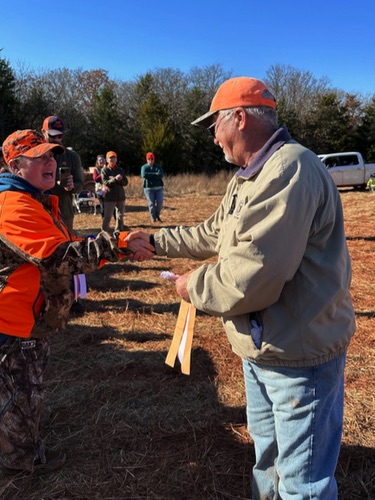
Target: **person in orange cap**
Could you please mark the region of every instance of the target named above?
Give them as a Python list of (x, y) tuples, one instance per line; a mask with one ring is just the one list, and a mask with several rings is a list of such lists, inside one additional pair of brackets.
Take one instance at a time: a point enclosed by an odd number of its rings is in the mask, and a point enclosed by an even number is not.
[[(66, 452), (45, 450), (39, 426), (43, 403), (43, 376), (49, 356), (49, 339), (51, 335), (62, 330), (67, 323), (71, 306), (77, 296), (85, 294), (85, 284), (84, 273), (92, 272), (107, 261), (117, 262), (125, 253), (119, 248), (125, 235), (119, 235), (119, 240), (112, 239), (105, 231), (96, 237), (74, 238), (62, 220), (57, 196), (49, 193), (55, 184), (56, 166), (55, 154), (63, 153), (62, 145), (47, 142), (39, 132), (29, 129), (16, 131), (5, 139), (2, 151), (10, 172), (0, 175), (0, 252), (1, 258), (0, 287), (0, 463), (6, 473), (28, 472), (37, 475), (49, 473), (63, 466), (66, 459)], [(75, 290), (71, 285), (74, 280)]]
[(141, 168), (141, 176), (143, 180), (143, 186), (146, 199), (148, 203), (148, 207), (152, 222), (161, 221), (160, 215), (163, 205), (163, 179), (164, 173), (162, 168), (159, 164), (155, 163), (155, 155), (151, 152), (146, 153), (146, 163)]
[(102, 170), (102, 182), (105, 190), (104, 205), (104, 216), (102, 222), (102, 230), (111, 233), (110, 225), (111, 217), (115, 214), (115, 225), (114, 234), (120, 231), (123, 231), (124, 225), (125, 203), (125, 187), (128, 183), (128, 180), (123, 169), (118, 164), (117, 152), (109, 151), (106, 155), (106, 165)]
[(350, 294), (351, 264), (345, 236), (343, 212), (339, 193), (330, 175), (318, 157), (293, 139), (286, 128), (278, 126), (276, 99), (266, 85), (256, 78), (238, 77), (225, 81), (214, 96), (209, 111), (193, 122), (211, 131), (214, 144), (221, 148), (227, 161), (239, 167), (215, 213), (196, 227), (163, 228), (153, 235), (137, 232), (129, 234), (128, 242), (133, 251), (141, 252), (142, 244), (146, 245), (142, 259), (153, 256), (147, 246), (153, 242), (155, 255), (200, 260), (218, 257), (177, 278), (175, 285), (180, 297), (205, 313), (221, 317), (232, 348), (242, 360), (246, 395), (248, 428), (254, 442), (256, 462), (253, 468), (253, 499), (337, 499), (337, 486), (334, 475), (339, 454), (343, 424), (344, 376), (347, 349), (355, 329), (355, 317)]

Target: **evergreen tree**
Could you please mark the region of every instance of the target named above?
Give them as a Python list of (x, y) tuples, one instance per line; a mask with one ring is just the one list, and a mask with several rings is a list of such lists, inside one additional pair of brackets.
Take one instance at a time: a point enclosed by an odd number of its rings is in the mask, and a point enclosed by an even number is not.
[(167, 173), (175, 173), (181, 161), (181, 149), (179, 137), (174, 131), (167, 107), (156, 94), (153, 89), (153, 79), (151, 74), (149, 72), (139, 80), (136, 90), (139, 104), (138, 123), (141, 138), (140, 149), (140, 164), (144, 163), (144, 156), (148, 151), (152, 151), (155, 155), (158, 162), (162, 164)]
[(2, 143), (5, 138), (16, 129), (16, 106), (17, 102), (15, 94), (15, 76), (7, 60), (1, 57), (0, 58), (0, 139)]
[(361, 125), (359, 129), (360, 145), (360, 150), (367, 162), (375, 162), (375, 95), (373, 95), (372, 100), (364, 107), (364, 111)]
[(103, 88), (96, 92), (92, 100), (92, 105), (90, 114), (88, 118), (87, 136), (89, 140), (89, 146), (87, 149), (87, 153), (91, 158), (92, 165), (98, 154), (105, 153), (110, 150), (114, 150), (118, 155), (119, 161), (123, 160), (126, 148), (126, 140), (122, 132), (122, 122), (119, 114), (117, 100), (116, 96), (110, 84), (106, 84)]

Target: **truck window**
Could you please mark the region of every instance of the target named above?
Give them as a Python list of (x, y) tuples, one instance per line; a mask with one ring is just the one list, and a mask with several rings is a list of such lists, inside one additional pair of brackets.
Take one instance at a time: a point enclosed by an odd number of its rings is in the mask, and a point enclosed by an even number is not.
[(338, 158), (333, 157), (331, 158), (332, 157), (325, 159), (323, 162), (326, 166), (328, 169), (340, 165)]
[(349, 156), (344, 156), (338, 157), (338, 165), (343, 166), (355, 165), (359, 164), (359, 161), (357, 155), (347, 155)]

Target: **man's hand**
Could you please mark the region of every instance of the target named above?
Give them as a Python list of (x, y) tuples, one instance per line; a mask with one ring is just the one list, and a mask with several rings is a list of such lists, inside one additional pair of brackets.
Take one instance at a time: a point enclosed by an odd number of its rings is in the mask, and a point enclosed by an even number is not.
[(153, 258), (155, 255), (155, 247), (150, 244), (150, 234), (140, 231), (135, 231), (130, 233), (125, 239), (127, 243), (127, 247), (133, 254), (133, 259), (138, 261), (142, 261)]
[(193, 270), (190, 271), (182, 275), (177, 279), (175, 283), (176, 289), (177, 294), (185, 301), (190, 303), (190, 297), (187, 288), (187, 284), (190, 274), (195, 271)]
[(66, 181), (63, 186), (66, 191), (70, 191), (74, 189), (74, 184), (73, 175), (71, 174), (67, 177)]

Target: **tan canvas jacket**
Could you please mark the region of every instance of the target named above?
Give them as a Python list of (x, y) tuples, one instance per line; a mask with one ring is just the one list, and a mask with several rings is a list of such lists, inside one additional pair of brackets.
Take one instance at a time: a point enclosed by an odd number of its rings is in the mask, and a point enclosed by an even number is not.
[[(194, 228), (161, 229), (155, 236), (157, 254), (201, 260), (217, 255), (217, 263), (202, 264), (189, 278), (188, 289), (191, 301), (197, 309), (222, 318), (225, 330), (234, 351), (240, 356), (262, 364), (290, 366), (312, 366), (326, 362), (345, 350), (355, 330), (354, 313), (349, 290), (351, 278), (351, 265), (344, 231), (343, 214), (339, 192), (325, 168), (316, 155), (291, 139), (285, 128), (281, 128), (274, 135), (247, 169), (241, 170), (234, 176), (218, 209), (209, 219)], [(262, 334), (258, 348), (251, 335), (251, 320), (256, 321)]]

